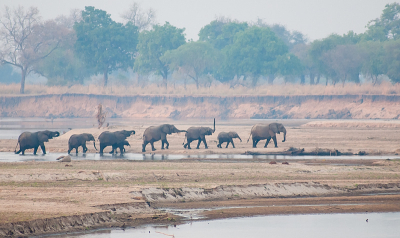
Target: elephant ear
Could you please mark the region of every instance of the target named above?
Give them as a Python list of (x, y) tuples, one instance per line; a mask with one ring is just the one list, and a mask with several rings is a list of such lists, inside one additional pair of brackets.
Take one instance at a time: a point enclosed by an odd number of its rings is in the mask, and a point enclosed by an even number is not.
[(44, 132), (38, 132), (38, 140), (41, 142), (48, 142), (49, 138), (49, 136)]
[(171, 134), (171, 131), (169, 126), (167, 125), (163, 125), (161, 129), (161, 131), (167, 134)]
[(115, 138), (116, 136), (117, 143), (119, 143), (125, 140), (126, 138), (126, 136), (122, 133), (115, 133)]
[(269, 125), (269, 128), (272, 132), (280, 134), (278, 133), (280, 133), (278, 129), (278, 127), (276, 123), (273, 123)]

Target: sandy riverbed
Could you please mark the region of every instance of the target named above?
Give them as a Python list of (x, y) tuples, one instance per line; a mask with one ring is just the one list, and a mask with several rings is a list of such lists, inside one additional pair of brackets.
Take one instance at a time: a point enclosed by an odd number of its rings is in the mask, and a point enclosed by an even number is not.
[[(100, 161), (74, 161), (70, 163), (48, 162), (31, 162), (0, 163), (0, 235), (11, 234), (16, 236), (76, 230), (99, 227), (129, 225), (157, 222), (172, 224), (180, 222), (180, 218), (155, 210), (158, 207), (199, 208), (216, 207), (227, 207), (223, 210), (208, 211), (202, 214), (210, 218), (258, 215), (265, 214), (400, 211), (400, 160), (379, 160), (367, 159), (344, 160), (339, 158), (334, 160), (319, 159), (305, 160), (274, 160), (277, 164), (270, 164), (271, 160), (249, 159), (237, 159), (228, 163), (220, 159), (188, 159), (169, 161), (129, 161), (120, 159)], [(278, 141), (279, 148), (263, 148), (261, 143), (257, 149), (251, 148), (251, 144), (246, 142), (253, 120), (217, 123), (217, 133), (207, 138), (210, 149), (185, 150), (181, 147), (185, 134), (175, 134), (168, 137), (171, 149), (162, 151), (158, 142), (156, 153), (187, 154), (199, 154), (222, 153), (241, 154), (247, 151), (256, 152), (283, 152), (292, 147), (301, 148), (310, 151), (320, 148), (356, 153), (363, 151), (373, 154), (395, 155), (400, 147), (400, 124), (394, 121), (286, 121), (287, 135), (287, 142)], [(97, 136), (102, 130), (119, 130), (119, 128), (97, 129), (93, 128), (72, 130), (46, 144), (46, 148), (52, 152), (65, 152), (68, 139), (72, 133), (90, 132)], [(235, 143), (236, 149), (218, 149), (214, 141), (219, 131), (237, 131), (244, 141)], [(138, 133), (128, 139), (132, 146), (127, 148), (127, 153), (133, 152), (140, 153), (141, 136), (145, 128), (153, 122), (128, 125), (123, 129), (134, 129)], [(2, 151), (14, 151), (16, 140), (1, 140)], [(175, 123), (178, 128), (183, 129), (201, 122), (190, 122), (179, 121)], [(91, 154), (95, 152), (92, 145), (88, 145)], [(262, 206), (257, 209), (252, 206)]]

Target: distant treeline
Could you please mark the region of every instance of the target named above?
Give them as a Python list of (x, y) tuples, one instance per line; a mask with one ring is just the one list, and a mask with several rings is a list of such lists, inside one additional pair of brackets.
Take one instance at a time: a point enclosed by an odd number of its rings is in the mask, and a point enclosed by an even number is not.
[(13, 9), (6, 7), (0, 19), (0, 59), (3, 66), (0, 70), (0, 82), (15, 81), (15, 74), (4, 65), (12, 65), (20, 69), (21, 93), (24, 93), (25, 78), (31, 71), (48, 78), (48, 85), (64, 85), (83, 84), (85, 79), (97, 74), (103, 74), (101, 85), (107, 86), (109, 73), (119, 70), (130, 70), (138, 79), (160, 77), (163, 86), (167, 87), (170, 78), (178, 78), (195, 83), (198, 89), (205, 82), (211, 83), (217, 81), (233, 86), (240, 84), (255, 87), (263, 81), (271, 85), (278, 76), (286, 82), (305, 84), (319, 84), (323, 82), (332, 84), (350, 82), (361, 83), (360, 78), (375, 84), (380, 82), (380, 76), (386, 76), (393, 83), (400, 83), (400, 3), (394, 3), (386, 5), (380, 17), (367, 23), (366, 33), (357, 34), (351, 31), (343, 35), (332, 34), (326, 38), (309, 42), (303, 34), (297, 31), (290, 31), (280, 24), (270, 25), (259, 19), (254, 22), (241, 22), (225, 18), (219, 18), (200, 29), (198, 42), (185, 39), (184, 29), (180, 29), (167, 22), (162, 25), (156, 24), (154, 10), (144, 10), (135, 2), (123, 16), (125, 23), (117, 23), (104, 11), (88, 6), (82, 11), (74, 10), (69, 17), (62, 16), (52, 20), (42, 21), (36, 7), (25, 9), (21, 7)]

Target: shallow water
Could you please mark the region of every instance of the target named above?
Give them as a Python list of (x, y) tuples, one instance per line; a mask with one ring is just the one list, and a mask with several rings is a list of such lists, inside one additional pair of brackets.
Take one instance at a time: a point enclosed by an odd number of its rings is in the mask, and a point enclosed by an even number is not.
[[(168, 154), (153, 154), (129, 153), (113, 155), (106, 153), (101, 156), (97, 152), (96, 154), (92, 153), (84, 154), (80, 153), (76, 156), (74, 152), (71, 155), (72, 160), (108, 160), (119, 159), (137, 161), (152, 161), (169, 160), (190, 159), (211, 160), (208, 162), (223, 162), (230, 163), (241, 162), (244, 160), (294, 160), (298, 159), (307, 160), (313, 160), (317, 159), (322, 160), (331, 160), (336, 159), (345, 160), (368, 159), (398, 159), (400, 156), (296, 156), (274, 155), (251, 155), (229, 154), (218, 154), (196, 155)], [(13, 162), (36, 161), (55, 161), (60, 156), (65, 156), (67, 153), (52, 153), (50, 152), (45, 155), (43, 155), (40, 150), (37, 155), (33, 155), (32, 152), (28, 152), (24, 155), (16, 154), (12, 152), (0, 152), (0, 162)]]
[(400, 231), (400, 212), (394, 213), (373, 213), (351, 214), (326, 214), (286, 215), (263, 216), (257, 217), (226, 219), (207, 221), (197, 221), (181, 225), (173, 226), (144, 226), (135, 228), (119, 229), (106, 229), (84, 234), (74, 234), (51, 236), (52, 237), (75, 237), (90, 238), (94, 237), (98, 238), (129, 237), (173, 237), (178, 238), (182, 237), (201, 238), (228, 237), (232, 238), (253, 237), (278, 237), (282, 238), (291, 237), (323, 237), (327, 238), (332, 237), (361, 237), (365, 238), (374, 237), (399, 237)]

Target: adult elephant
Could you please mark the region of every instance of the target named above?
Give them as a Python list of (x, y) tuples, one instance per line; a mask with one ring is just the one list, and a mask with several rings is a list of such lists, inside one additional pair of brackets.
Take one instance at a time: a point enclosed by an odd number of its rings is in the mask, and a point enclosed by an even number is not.
[(100, 143), (100, 155), (103, 155), (103, 151), (105, 147), (110, 146), (114, 147), (113, 148), (113, 150), (110, 152), (113, 153), (114, 151), (114, 148), (119, 147), (118, 145), (124, 141), (125, 139), (131, 135), (135, 134), (135, 132), (133, 129), (132, 131), (122, 130), (123, 131), (118, 131), (112, 132), (106, 131), (101, 133), (98, 138)]
[(85, 152), (89, 149), (86, 146), (86, 142), (89, 141), (93, 141), (94, 148), (97, 150), (96, 146), (95, 145), (95, 140), (93, 135), (88, 133), (85, 133), (81, 134), (74, 134), (69, 138), (68, 145), (68, 154), (70, 154), (71, 150), (74, 149), (76, 150), (76, 154), (78, 154), (78, 147), (80, 147), (80, 145), (83, 149), (83, 153), (87, 153)]
[(267, 140), (264, 147), (266, 148), (272, 137), (275, 147), (278, 147), (277, 144), (276, 134), (280, 134), (280, 132), (283, 132), (284, 140), (283, 138), (282, 142), (286, 142), (286, 130), (284, 126), (280, 123), (272, 123), (270, 124), (257, 124), (252, 127), (251, 132), (249, 138), (247, 142), (249, 141), (250, 137), (252, 137), (253, 143), (253, 148), (256, 148), (258, 142), (265, 139)]
[[(47, 130), (44, 131), (40, 131), (32, 133), (30, 132), (24, 132), (19, 136), (17, 145), (15, 149), (15, 153), (15, 154), (19, 154), (21, 151), (23, 156), (26, 149), (34, 149), (34, 155), (36, 155), (39, 145), (44, 155), (46, 152), (44, 142), (48, 142), (48, 140), (59, 136), (59, 132), (55, 131), (51, 131)], [(16, 150), (18, 143), (20, 147), (19, 151), (16, 151)]]
[(204, 144), (206, 149), (208, 149), (207, 143), (205, 137), (207, 135), (212, 135), (215, 131), (215, 118), (214, 121), (214, 127), (213, 129), (209, 127), (192, 127), (188, 128), (186, 133), (185, 136), (185, 137), (187, 141), (186, 144), (184, 141), (184, 148), (192, 149), (190, 147), (190, 143), (195, 140), (198, 140), (198, 143), (196, 148), (199, 149), (200, 143), (203, 141)]
[(153, 151), (157, 150), (154, 147), (154, 142), (161, 140), (162, 144), (161, 149), (164, 149), (164, 144), (166, 144), (166, 148), (167, 150), (169, 146), (169, 142), (167, 140), (167, 134), (177, 133), (182, 132), (188, 132), (186, 131), (177, 129), (174, 125), (168, 124), (163, 124), (161, 125), (148, 127), (144, 132), (143, 137), (142, 152), (145, 152), (145, 148), (148, 143), (150, 143)]
[(228, 148), (229, 143), (231, 143), (233, 147), (234, 148), (235, 148), (234, 141), (233, 143), (233, 138), (237, 138), (242, 142), (241, 138), (239, 136), (236, 132), (230, 131), (232, 132), (223, 132), (219, 133), (217, 138), (219, 143), (218, 143), (217, 147), (222, 148), (222, 143), (227, 142), (226, 148)]

